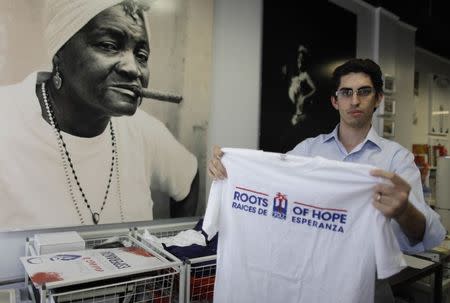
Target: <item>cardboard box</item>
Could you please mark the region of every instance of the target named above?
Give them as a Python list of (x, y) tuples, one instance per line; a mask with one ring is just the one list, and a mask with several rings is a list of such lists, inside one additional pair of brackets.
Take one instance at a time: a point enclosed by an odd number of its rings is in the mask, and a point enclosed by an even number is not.
[(34, 235), (34, 242), (35, 248), (38, 254), (48, 254), (57, 252), (76, 251), (85, 249), (85, 242), (78, 233), (74, 231), (68, 232), (47, 233), (39, 234)]

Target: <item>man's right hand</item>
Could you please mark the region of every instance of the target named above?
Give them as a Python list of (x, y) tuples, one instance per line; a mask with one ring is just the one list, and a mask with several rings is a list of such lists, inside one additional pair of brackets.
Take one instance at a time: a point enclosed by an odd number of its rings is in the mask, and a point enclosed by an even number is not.
[(227, 174), (226, 170), (221, 161), (221, 158), (224, 154), (219, 146), (214, 146), (213, 149), (212, 159), (209, 161), (208, 166), (208, 175), (215, 180), (221, 180), (227, 178)]

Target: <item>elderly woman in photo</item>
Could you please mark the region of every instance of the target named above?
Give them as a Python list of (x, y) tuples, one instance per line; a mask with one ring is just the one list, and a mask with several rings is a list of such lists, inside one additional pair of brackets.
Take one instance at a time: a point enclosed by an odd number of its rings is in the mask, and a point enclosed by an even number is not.
[(148, 25), (144, 12), (149, 7), (144, 0), (49, 0), (46, 7), (47, 17), (45, 36), (53, 68), (52, 73), (40, 72), (31, 74), (22, 83), (0, 88), (0, 96), (3, 106), (0, 116), (1, 147), (0, 152), (0, 229), (40, 228), (84, 224), (110, 223), (130, 221), (149, 220), (153, 217), (150, 187), (157, 186), (174, 200), (172, 210), (177, 214), (192, 215), (195, 210), (197, 178), (197, 160), (172, 135), (161, 122), (143, 112), (138, 107), (142, 100), (135, 91), (148, 86), (150, 46), (148, 35)]

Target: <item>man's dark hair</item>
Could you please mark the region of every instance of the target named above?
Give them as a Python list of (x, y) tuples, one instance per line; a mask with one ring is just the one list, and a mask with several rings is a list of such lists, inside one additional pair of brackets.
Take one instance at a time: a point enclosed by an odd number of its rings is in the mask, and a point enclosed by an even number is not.
[(372, 82), (374, 86), (375, 92), (378, 94), (383, 93), (383, 84), (382, 73), (379, 65), (373, 61), (369, 59), (352, 59), (337, 67), (334, 71), (332, 77), (334, 88), (332, 95), (334, 95), (340, 84), (341, 77), (346, 75), (350, 73), (365, 73), (370, 77)]

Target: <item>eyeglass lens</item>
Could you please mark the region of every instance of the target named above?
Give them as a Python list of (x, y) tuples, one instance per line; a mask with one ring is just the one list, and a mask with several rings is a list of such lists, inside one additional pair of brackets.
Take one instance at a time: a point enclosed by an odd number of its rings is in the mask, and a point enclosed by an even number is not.
[[(336, 92), (336, 96), (341, 97), (347, 98), (352, 97), (354, 93), (353, 89), (349, 88), (342, 88)], [(370, 95), (372, 93), (373, 89), (372, 87), (362, 87), (356, 90), (357, 97), (366, 97)]]

